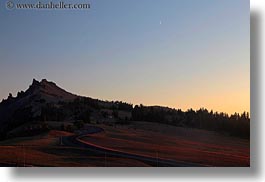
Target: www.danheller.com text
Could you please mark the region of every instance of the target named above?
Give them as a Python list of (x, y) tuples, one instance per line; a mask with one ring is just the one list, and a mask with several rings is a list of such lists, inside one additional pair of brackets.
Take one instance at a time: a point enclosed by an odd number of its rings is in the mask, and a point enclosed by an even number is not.
[(50, 9), (71, 9), (89, 9), (91, 8), (91, 4), (88, 2), (83, 2), (69, 3), (64, 1), (56, 2), (51, 1), (49, 2), (43, 2), (39, 1), (35, 3), (25, 3), (11, 1), (7, 1), (6, 4), (6, 8), (9, 9), (43, 9), (41, 10)]

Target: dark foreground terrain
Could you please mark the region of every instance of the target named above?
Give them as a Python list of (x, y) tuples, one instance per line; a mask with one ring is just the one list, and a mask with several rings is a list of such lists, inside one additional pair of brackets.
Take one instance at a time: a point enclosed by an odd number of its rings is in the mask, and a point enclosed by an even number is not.
[(246, 167), (250, 165), (250, 161), (249, 140), (226, 136), (221, 135), (217, 133), (202, 130), (178, 128), (166, 125), (143, 122), (137, 122), (128, 126), (121, 125), (112, 126), (102, 125), (86, 125), (82, 130), (77, 133), (73, 133), (54, 130), (48, 132), (34, 137), (16, 138), (0, 142), (0, 162), (1, 166), (52, 166), (56, 167), (61, 166), (98, 166), (109, 167), (124, 166), (128, 167), (141, 166), (141, 167), (152, 166), (164, 167), (169, 166), (183, 167), (216, 166), (239, 166)]
[(26, 91), (18, 92), (15, 97), (11, 94), (0, 102), (0, 166), (7, 166), (133, 166), (177, 166), (181, 167), (214, 166), (250, 166), (250, 118), (249, 113), (236, 113), (232, 115), (210, 111), (203, 108), (196, 111), (192, 109), (185, 111), (179, 109), (157, 106), (134, 105), (120, 101), (106, 101), (80, 96), (70, 93), (51, 82), (44, 79), (40, 81), (34, 80)]

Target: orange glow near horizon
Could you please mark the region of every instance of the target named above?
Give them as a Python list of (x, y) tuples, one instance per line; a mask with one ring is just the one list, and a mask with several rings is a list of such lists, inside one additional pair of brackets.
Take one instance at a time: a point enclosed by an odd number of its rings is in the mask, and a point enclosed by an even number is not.
[(9, 11), (4, 11), (0, 17), (2, 24), (0, 31), (0, 44), (2, 52), (0, 56), (0, 98), (6, 98), (10, 92), (14, 95), (19, 91), (27, 89), (33, 78), (40, 80), (44, 78), (57, 84), (69, 92), (102, 100), (113, 101), (117, 100), (133, 104), (158, 105), (185, 110), (192, 108), (194, 110), (202, 108), (231, 114), (235, 113), (250, 112), (250, 18), (249, 0), (233, 1), (228, 0), (218, 1), (207, 0), (203, 1), (170, 0), (166, 2), (159, 0), (154, 3), (148, 0), (140, 3), (120, 1), (94, 1), (96, 9), (91, 11), (75, 11), (69, 14), (61, 10), (55, 19), (53, 14), (47, 11), (23, 13), (14, 11), (11, 17)]

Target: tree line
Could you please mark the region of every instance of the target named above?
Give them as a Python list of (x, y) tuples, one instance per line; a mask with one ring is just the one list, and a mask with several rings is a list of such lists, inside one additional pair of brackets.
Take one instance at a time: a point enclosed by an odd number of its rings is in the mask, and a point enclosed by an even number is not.
[(141, 105), (140, 106), (136, 105), (132, 111), (132, 120), (141, 121), (145, 121), (161, 123), (168, 124), (181, 127), (194, 128), (203, 129), (207, 130), (220, 132), (228, 134), (232, 136), (236, 136), (246, 138), (250, 138), (250, 118), (249, 113), (245, 112), (241, 114), (237, 113), (230, 115), (226, 113), (209, 111), (206, 109), (202, 108), (198, 110), (189, 109), (189, 110), (185, 112), (179, 109), (178, 110), (174, 109), (159, 107), (149, 107)]

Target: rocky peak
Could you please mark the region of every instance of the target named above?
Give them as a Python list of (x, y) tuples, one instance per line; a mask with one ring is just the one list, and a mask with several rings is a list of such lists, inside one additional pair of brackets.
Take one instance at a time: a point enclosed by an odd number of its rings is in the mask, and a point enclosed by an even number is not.
[(32, 85), (39, 85), (41, 83), (35, 79), (33, 79)]
[(47, 84), (52, 82), (48, 82), (46, 79), (42, 79), (40, 83), (43, 84)]
[(70, 93), (59, 87), (53, 82), (47, 81), (45, 78), (40, 81), (33, 79), (32, 83), (29, 87), (25, 92), (23, 91), (17, 93), (17, 97), (13, 97), (10, 93), (7, 99), (2, 101), (2, 103), (21, 102), (19, 103), (26, 102), (30, 102), (37, 99), (37, 100), (41, 98), (49, 102), (67, 101), (74, 100), (77, 96)]
[(57, 88), (57, 85), (53, 82), (45, 80), (47, 79), (42, 79), (40, 83), (41, 86), (45, 88), (46, 86), (50, 87), (49, 86), (51, 87), (54, 86), (52, 87), (56, 86)]

